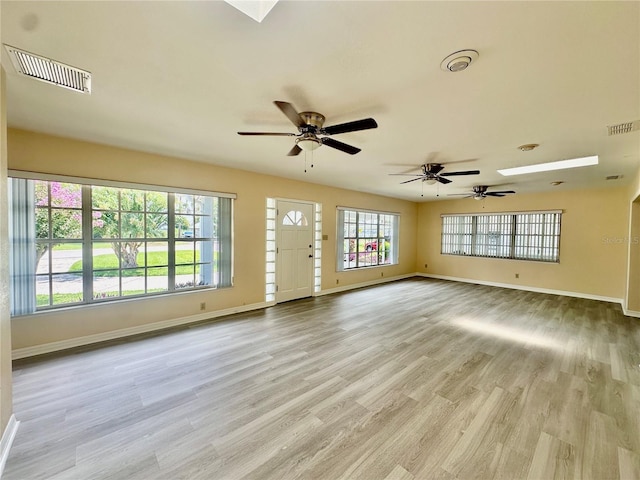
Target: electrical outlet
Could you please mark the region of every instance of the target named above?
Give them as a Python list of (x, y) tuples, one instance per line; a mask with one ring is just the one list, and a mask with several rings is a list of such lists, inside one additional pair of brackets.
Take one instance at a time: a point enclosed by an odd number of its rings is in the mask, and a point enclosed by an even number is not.
[(384, 272), (381, 272), (381, 277), (385, 276), (384, 275)]
[(206, 304), (205, 302), (201, 302), (200, 305), (200, 310), (202, 311), (206, 310)]
[(428, 264), (426, 262), (424, 265), (425, 270), (426, 269), (428, 268)]
[(519, 273), (516, 273), (515, 276), (516, 279), (520, 278), (519, 277)]
[(336, 285), (340, 284), (339, 283), (339, 279), (336, 279)]

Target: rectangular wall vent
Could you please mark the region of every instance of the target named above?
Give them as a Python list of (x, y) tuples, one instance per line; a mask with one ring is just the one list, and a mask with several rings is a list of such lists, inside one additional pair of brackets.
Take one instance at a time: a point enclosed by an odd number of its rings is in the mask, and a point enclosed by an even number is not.
[(91, 73), (87, 71), (76, 68), (51, 59), (30, 53), (5, 44), (5, 46), (14, 67), (18, 73), (41, 81), (59, 86), (79, 92), (89, 94), (91, 93)]
[(608, 175), (610, 176), (606, 176), (606, 180), (617, 180), (623, 178), (623, 175)]
[(609, 126), (607, 127), (609, 136), (630, 133), (630, 132), (640, 130), (640, 120), (631, 122), (627, 122), (615, 125)]

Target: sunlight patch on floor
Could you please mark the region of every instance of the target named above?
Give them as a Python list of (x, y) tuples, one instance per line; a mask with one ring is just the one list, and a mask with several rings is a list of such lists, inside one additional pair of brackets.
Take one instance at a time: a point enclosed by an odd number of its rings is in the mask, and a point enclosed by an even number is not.
[(476, 333), (492, 336), (502, 339), (520, 343), (526, 346), (533, 346), (557, 350), (565, 350), (565, 344), (542, 335), (512, 327), (498, 324), (493, 324), (465, 318), (457, 318), (452, 321), (453, 326), (454, 325)]

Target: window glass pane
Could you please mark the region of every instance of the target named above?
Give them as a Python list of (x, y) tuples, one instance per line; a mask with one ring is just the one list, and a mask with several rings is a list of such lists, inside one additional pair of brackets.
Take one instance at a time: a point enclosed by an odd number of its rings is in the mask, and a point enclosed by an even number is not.
[(168, 212), (168, 194), (165, 192), (146, 192), (146, 212)]
[(195, 208), (194, 207), (194, 200), (193, 195), (185, 194), (181, 194), (177, 193), (175, 196), (175, 209), (176, 213), (194, 213)]
[(93, 276), (93, 284), (94, 300), (103, 300), (111, 298), (116, 298), (120, 297), (120, 285), (119, 270), (105, 270), (101, 271), (94, 271)]
[(166, 266), (169, 264), (168, 255), (168, 242), (154, 242), (148, 244), (147, 251), (147, 266)]
[(49, 182), (45, 181), (34, 181), (35, 201), (36, 206), (49, 206)]
[(149, 268), (147, 271), (147, 293), (155, 293), (169, 290), (168, 289), (169, 281), (168, 272), (168, 268), (165, 267), (161, 268)]
[(120, 189), (112, 187), (93, 186), (91, 187), (92, 197), (92, 208), (98, 210), (119, 210), (119, 195)]
[(144, 238), (145, 220), (145, 215), (142, 213), (125, 213), (127, 212), (121, 214), (121, 220), (122, 238)]
[(92, 230), (93, 232), (92, 237), (95, 239), (102, 239), (119, 238), (120, 234), (119, 229), (119, 216), (118, 212), (110, 211), (105, 211), (101, 212), (99, 218), (93, 220), (92, 225)]
[(52, 275), (52, 288), (53, 290), (52, 305), (60, 305), (78, 303), (83, 302), (83, 285), (81, 276), (75, 275), (60, 274), (56, 275)]
[(42, 239), (43, 238), (50, 238), (49, 225), (49, 210), (45, 208), (37, 208), (35, 213), (36, 217), (36, 238)]
[(121, 210), (126, 211), (143, 211), (145, 207), (145, 192), (138, 190), (124, 190), (124, 188), (121, 192)]
[(194, 217), (191, 215), (175, 215), (176, 238), (194, 238), (195, 234), (194, 229)]
[(55, 239), (82, 239), (82, 217), (81, 210), (59, 209), (50, 209), (51, 221), (51, 237)]
[(36, 275), (36, 307), (45, 307), (51, 305), (51, 300), (49, 288), (49, 275)]
[(177, 266), (176, 271), (176, 279), (175, 288), (178, 289), (192, 288), (196, 285), (194, 281), (195, 275), (195, 265), (184, 265), (179, 267), (179, 272)]
[(50, 191), (51, 205), (52, 207), (73, 208), (81, 208), (81, 185), (78, 184), (64, 183), (53, 181), (50, 184)]
[(120, 242), (114, 242), (111, 248), (96, 248), (92, 250), (93, 264), (93, 270), (107, 270), (117, 268), (120, 266), (120, 261), (116, 252), (120, 252), (121, 249)]
[(176, 265), (183, 264), (190, 264), (194, 263), (194, 258), (195, 242), (191, 241), (182, 241), (176, 242), (176, 246), (175, 253), (176, 257), (175, 259)]
[(133, 268), (122, 270), (122, 296), (133, 295), (141, 295), (145, 293), (145, 274), (146, 272), (144, 268)]
[(161, 213), (148, 213), (146, 216), (146, 234), (147, 238), (168, 238), (168, 215)]

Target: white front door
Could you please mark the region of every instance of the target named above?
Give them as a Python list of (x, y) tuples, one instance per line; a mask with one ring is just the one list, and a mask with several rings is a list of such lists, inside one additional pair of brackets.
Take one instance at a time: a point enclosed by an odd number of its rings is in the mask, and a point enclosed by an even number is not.
[(277, 242), (276, 249), (277, 253), (276, 274), (276, 302), (282, 302), (311, 296), (313, 291), (313, 267), (314, 263), (313, 256), (313, 205), (308, 203), (285, 201), (277, 201)]

